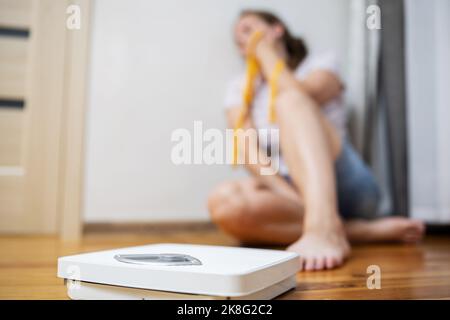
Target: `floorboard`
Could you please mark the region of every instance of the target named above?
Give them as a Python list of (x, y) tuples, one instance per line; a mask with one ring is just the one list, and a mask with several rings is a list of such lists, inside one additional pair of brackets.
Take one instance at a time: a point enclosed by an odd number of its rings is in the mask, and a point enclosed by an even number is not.
[[(283, 299), (450, 299), (450, 237), (443, 236), (426, 238), (424, 242), (418, 245), (387, 244), (379, 245), (360, 245), (354, 247), (352, 257), (342, 268), (330, 271), (316, 272), (302, 272), (297, 275), (298, 287), (278, 298)], [(67, 299), (65, 287), (62, 280), (56, 277), (56, 258), (60, 256), (84, 252), (130, 246), (162, 242), (191, 243), (222, 245), (238, 245), (234, 241), (216, 230), (198, 230), (194, 232), (153, 232), (149, 234), (134, 234), (110, 232), (106, 233), (88, 233), (80, 243), (63, 243), (54, 237), (32, 236), (0, 236), (0, 299)], [(367, 283), (367, 267), (371, 265), (378, 265), (381, 270), (381, 289), (368, 290)]]

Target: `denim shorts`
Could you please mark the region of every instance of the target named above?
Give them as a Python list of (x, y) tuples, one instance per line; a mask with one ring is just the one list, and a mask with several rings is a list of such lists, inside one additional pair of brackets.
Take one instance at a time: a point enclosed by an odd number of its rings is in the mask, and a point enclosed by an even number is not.
[[(377, 217), (380, 198), (380, 190), (373, 174), (367, 165), (362, 160), (349, 141), (344, 139), (341, 152), (335, 163), (335, 170), (337, 187), (338, 207), (340, 215), (345, 219), (353, 219), (357, 218), (364, 219), (372, 219)], [(288, 182), (292, 182), (291, 177), (285, 177)]]

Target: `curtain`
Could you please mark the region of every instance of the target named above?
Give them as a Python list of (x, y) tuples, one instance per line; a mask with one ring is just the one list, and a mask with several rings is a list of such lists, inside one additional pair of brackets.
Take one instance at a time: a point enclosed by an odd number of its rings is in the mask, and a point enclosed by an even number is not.
[[(378, 128), (384, 131), (386, 135), (380, 137), (384, 143), (387, 161), (387, 179), (390, 197), (390, 213), (398, 215), (409, 215), (408, 166), (407, 152), (408, 147), (407, 130), (407, 111), (405, 87), (405, 48), (404, 25), (404, 11), (403, 0), (378, 0), (381, 11), (381, 22), (380, 47), (378, 71), (378, 82), (376, 108), (379, 113), (382, 126)], [(378, 144), (378, 149), (384, 147)]]
[[(373, 169), (381, 186), (382, 195), (381, 214), (392, 215), (409, 215), (408, 184), (408, 166), (407, 115), (405, 87), (405, 50), (404, 27), (404, 7), (403, 0), (351, 0), (350, 5), (350, 64), (349, 84), (351, 88), (348, 95), (356, 95), (349, 99), (353, 120), (360, 124), (352, 126), (353, 140), (358, 149)], [(367, 8), (372, 5), (380, 7), (381, 19), (381, 29), (369, 29), (366, 25), (368, 15)]]

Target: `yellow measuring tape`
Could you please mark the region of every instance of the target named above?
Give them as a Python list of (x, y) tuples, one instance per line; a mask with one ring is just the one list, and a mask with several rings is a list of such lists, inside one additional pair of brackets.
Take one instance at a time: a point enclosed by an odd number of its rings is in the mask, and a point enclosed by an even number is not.
[(269, 81), (270, 92), (269, 101), (269, 108), (268, 112), (269, 120), (270, 123), (274, 123), (276, 121), (275, 102), (276, 97), (278, 93), (278, 80), (281, 73), (284, 69), (285, 64), (283, 60), (281, 60), (281, 59), (277, 61), (275, 65)]
[[(233, 143), (233, 165), (237, 165), (239, 154), (239, 147), (237, 131), (242, 128), (247, 117), (250, 113), (250, 110), (254, 95), (254, 87), (255, 81), (260, 72), (259, 64), (254, 53), (254, 49), (256, 45), (263, 36), (261, 32), (255, 32), (250, 39), (249, 52), (246, 62), (246, 78), (242, 98), (242, 105), (239, 117), (234, 128)], [(269, 80), (270, 93), (269, 100), (269, 110), (268, 114), (270, 123), (274, 123), (276, 119), (275, 108), (275, 101), (278, 90), (278, 79), (285, 66), (284, 62), (281, 58), (276, 64)]]

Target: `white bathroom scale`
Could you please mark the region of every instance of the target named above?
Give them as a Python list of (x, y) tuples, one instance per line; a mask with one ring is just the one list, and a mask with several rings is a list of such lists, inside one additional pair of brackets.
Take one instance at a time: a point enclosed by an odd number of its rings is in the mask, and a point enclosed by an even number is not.
[(264, 299), (271, 299), (295, 287), (296, 283), (295, 275), (300, 269), (299, 255), (291, 252), (275, 250), (199, 245), (181, 244), (154, 244), (150, 245), (101, 251), (58, 258), (58, 277), (66, 280), (69, 297), (73, 299)]

